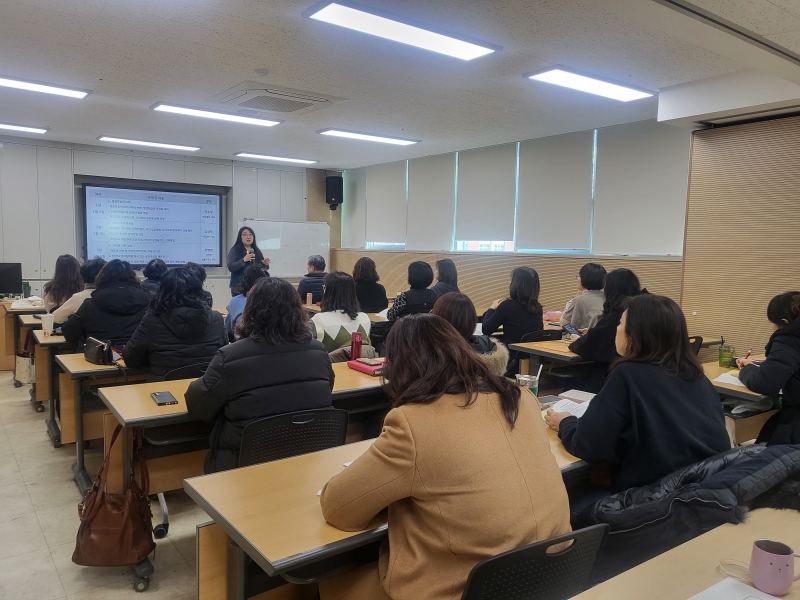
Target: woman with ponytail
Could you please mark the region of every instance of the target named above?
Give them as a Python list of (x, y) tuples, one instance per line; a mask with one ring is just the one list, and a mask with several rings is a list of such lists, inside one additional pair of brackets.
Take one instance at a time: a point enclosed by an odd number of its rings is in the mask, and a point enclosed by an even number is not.
[(737, 364), (741, 368), (739, 378), (748, 389), (772, 397), (777, 396), (782, 391), (782, 408), (765, 423), (757, 439), (757, 443), (764, 443), (768, 445), (785, 444), (800, 444), (800, 291), (791, 291), (775, 296), (770, 302), (767, 309), (767, 317), (775, 329), (766, 347), (766, 360), (760, 363), (749, 359), (738, 359)]

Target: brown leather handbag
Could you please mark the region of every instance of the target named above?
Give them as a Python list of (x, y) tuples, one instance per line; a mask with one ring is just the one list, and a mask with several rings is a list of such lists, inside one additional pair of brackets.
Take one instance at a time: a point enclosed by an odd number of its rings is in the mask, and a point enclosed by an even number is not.
[(91, 488), (78, 508), (80, 523), (72, 561), (78, 565), (107, 567), (134, 565), (144, 560), (155, 548), (152, 526), (152, 515), (148, 498), (149, 476), (142, 449), (141, 429), (136, 432), (134, 453), (138, 463), (142, 481), (142, 490), (135, 480), (132, 461), (130, 477), (130, 486), (124, 494), (110, 494), (105, 491), (109, 467), (109, 453), (122, 429), (118, 424), (112, 437), (109, 452)]

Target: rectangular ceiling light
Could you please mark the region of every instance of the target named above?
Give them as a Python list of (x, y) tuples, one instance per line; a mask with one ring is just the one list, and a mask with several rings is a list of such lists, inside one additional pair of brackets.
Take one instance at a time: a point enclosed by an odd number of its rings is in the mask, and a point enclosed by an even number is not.
[(83, 90), (65, 88), (51, 85), (27, 81), (13, 79), (0, 76), (0, 86), (30, 91), (52, 94), (81, 99), (85, 98), (89, 93), (89, 91)]
[(153, 142), (127, 139), (104, 136), (96, 138), (100, 141), (129, 145), (145, 146), (166, 149), (179, 150), (191, 152), (197, 151), (201, 147), (194, 147), (179, 145)]
[(210, 111), (161, 103), (158, 103), (150, 108), (154, 110), (159, 111), (220, 120), (246, 124), (270, 127), (278, 125), (281, 121), (239, 115), (221, 112)]
[(242, 152), (238, 152), (234, 156), (242, 158), (247, 158), (270, 161), (273, 161), (302, 164), (314, 164), (319, 161), (314, 160), (294, 158), (273, 156)]
[(625, 102), (654, 96), (653, 93), (604, 81), (559, 67), (555, 67), (524, 76), (531, 79), (570, 88), (589, 93), (606, 97)]
[(469, 60), (501, 50), (501, 47), (477, 41), (471, 41), (466, 38), (460, 39), (449, 34), (437, 33), (426, 25), (414, 23), (387, 13), (348, 2), (335, 2), (325, 1), (302, 13), (306, 17), (398, 42), (465, 60)]
[(318, 130), (317, 134), (355, 139), (359, 140), (377, 142), (405, 146), (419, 143), (419, 140), (413, 140), (383, 136), (335, 129)]
[(44, 134), (48, 132), (48, 128), (38, 128), (30, 127), (8, 124), (0, 123), (0, 129), (5, 130), (28, 133), (40, 134)]

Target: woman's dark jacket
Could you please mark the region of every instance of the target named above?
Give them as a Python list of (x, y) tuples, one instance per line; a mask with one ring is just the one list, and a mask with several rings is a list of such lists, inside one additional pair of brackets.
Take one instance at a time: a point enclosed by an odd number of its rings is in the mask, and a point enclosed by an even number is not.
[(180, 306), (165, 314), (158, 314), (148, 310), (123, 351), (123, 357), (127, 366), (133, 368), (141, 368), (149, 365), (153, 379), (160, 379), (170, 371), (181, 367), (210, 362), (218, 350), (227, 343), (225, 334), (222, 315), (202, 302), (193, 306)]
[(78, 351), (82, 351), (86, 338), (93, 337), (101, 341), (131, 337), (147, 310), (151, 299), (149, 293), (136, 283), (122, 282), (107, 285), (95, 290), (90, 297), (86, 299), (80, 307), (61, 327), (67, 342), (77, 346)]
[(210, 441), (210, 450), (205, 462), (205, 473), (237, 468), (243, 430), (250, 422), (270, 416), (297, 411), (330, 407), (332, 402), (331, 394), (334, 382), (334, 374), (328, 353), (322, 343), (316, 340), (300, 343), (271, 344), (250, 338), (245, 338), (219, 349), (203, 377), (191, 383), (185, 395), (189, 414), (197, 419), (214, 423)]
[(602, 387), (610, 364), (619, 358), (615, 345), (616, 329), (620, 322), (623, 311), (620, 309), (601, 316), (594, 327), (589, 329), (587, 333), (569, 345), (570, 350), (585, 359), (594, 362), (586, 376), (571, 386), (575, 389), (593, 393), (598, 393)]
[(436, 294), (437, 298), (447, 293), (454, 292), (460, 292), (459, 288), (455, 285), (448, 283), (439, 281), (429, 289), (433, 290)]
[(234, 288), (239, 284), (243, 276), (245, 268), (252, 264), (258, 264), (262, 263), (264, 256), (260, 249), (256, 246), (251, 247), (254, 251), (255, 255), (255, 259), (248, 262), (243, 261), (246, 252), (243, 247), (240, 249), (235, 246), (230, 249), (227, 258), (227, 268), (231, 274), (230, 278), (229, 287)]
[[(385, 310), (388, 306), (388, 301), (385, 288), (382, 284), (375, 282), (370, 283), (356, 283), (356, 295), (362, 312), (369, 313), (377, 313)], [(301, 296), (301, 298), (305, 303), (305, 298)]]
[(766, 360), (759, 366), (749, 365), (740, 370), (740, 379), (750, 390), (772, 397), (776, 396), (782, 391), (782, 408), (765, 423), (757, 439), (758, 443), (765, 442), (769, 445), (778, 444), (800, 444), (800, 319), (775, 331), (772, 335), (766, 347)]

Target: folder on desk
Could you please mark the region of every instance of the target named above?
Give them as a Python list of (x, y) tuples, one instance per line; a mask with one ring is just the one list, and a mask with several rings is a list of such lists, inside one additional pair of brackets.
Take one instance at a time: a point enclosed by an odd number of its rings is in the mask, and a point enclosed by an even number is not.
[(375, 377), (382, 375), (383, 364), (371, 366), (363, 363), (356, 360), (351, 360), (347, 362), (347, 366), (351, 369), (359, 371)]

